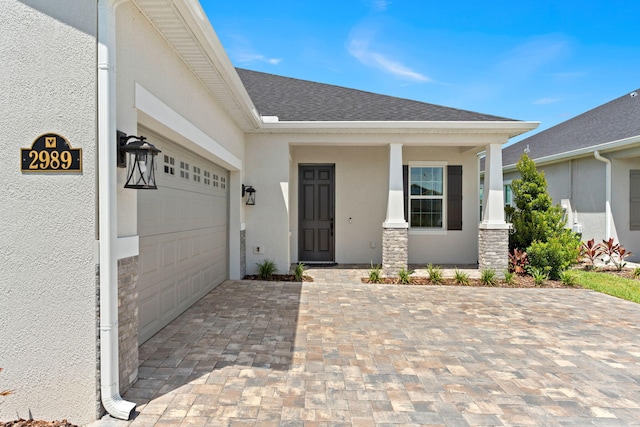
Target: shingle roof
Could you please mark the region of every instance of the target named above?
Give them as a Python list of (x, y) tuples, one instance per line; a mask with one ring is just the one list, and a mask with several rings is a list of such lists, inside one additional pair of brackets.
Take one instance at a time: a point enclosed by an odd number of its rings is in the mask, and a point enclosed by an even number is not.
[(640, 135), (640, 89), (635, 91), (638, 96), (630, 97), (631, 92), (555, 126), (522, 140), (517, 143), (503, 149), (503, 162), (504, 166), (515, 164), (518, 160), (527, 146), (529, 146), (529, 156), (534, 160), (540, 158), (576, 150)]
[(511, 119), (384, 95), (337, 86), (242, 69), (236, 69), (260, 116), (277, 116), (280, 121), (515, 121)]

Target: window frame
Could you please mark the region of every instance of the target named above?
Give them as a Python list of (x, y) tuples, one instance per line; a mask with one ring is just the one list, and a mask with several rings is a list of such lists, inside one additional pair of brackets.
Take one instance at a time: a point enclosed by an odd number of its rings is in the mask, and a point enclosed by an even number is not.
[[(405, 190), (407, 193), (407, 217), (410, 234), (419, 234), (442, 235), (447, 234), (447, 209), (448, 201), (447, 197), (448, 173), (448, 162), (444, 161), (408, 161), (407, 186)], [(417, 196), (411, 194), (411, 173), (413, 168), (425, 168), (423, 167), (438, 168), (442, 170), (442, 196)], [(441, 227), (413, 227), (411, 224), (411, 200), (441, 200), (442, 204), (442, 222)]]

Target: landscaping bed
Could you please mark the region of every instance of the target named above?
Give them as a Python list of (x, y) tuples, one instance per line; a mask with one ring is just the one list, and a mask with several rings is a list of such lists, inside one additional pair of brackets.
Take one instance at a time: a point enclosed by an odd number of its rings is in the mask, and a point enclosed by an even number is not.
[(5, 422), (0, 422), (0, 427), (77, 427), (76, 425), (69, 423), (67, 420), (57, 421), (28, 420), (21, 419), (13, 421)]
[[(510, 284), (501, 279), (497, 279), (495, 284), (491, 285), (483, 284), (480, 279), (469, 278), (468, 283), (464, 284), (458, 282), (453, 278), (444, 278), (436, 284), (427, 277), (412, 277), (409, 283), (405, 284), (401, 283), (400, 278), (383, 278), (377, 283), (401, 285), (406, 286), (420, 285), (435, 286), (456, 286), (479, 287), (492, 287), (515, 288), (582, 288), (578, 285), (568, 285), (556, 280), (545, 280), (543, 284), (539, 286), (535, 284), (534, 279), (530, 276), (521, 276), (517, 275), (513, 279)], [(367, 278), (362, 278), (362, 283), (376, 283)]]

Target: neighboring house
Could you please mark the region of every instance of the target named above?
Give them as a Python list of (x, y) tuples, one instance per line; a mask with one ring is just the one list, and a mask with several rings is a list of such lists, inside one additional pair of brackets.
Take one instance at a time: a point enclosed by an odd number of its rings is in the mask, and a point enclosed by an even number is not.
[[(500, 270), (506, 267), (508, 228), (503, 219), (501, 146), (511, 138), (535, 128), (536, 124), (234, 68), (197, 2), (186, 0), (100, 0), (96, 2), (8, 0), (0, 15), (0, 54), (3, 66), (0, 128), (5, 154), (0, 160), (1, 229), (0, 234), (0, 360), (2, 389), (15, 390), (0, 403), (0, 420), (34, 417), (88, 423), (106, 411), (116, 417), (127, 418), (135, 406), (119, 397), (137, 378), (138, 346), (221, 282), (255, 272), (257, 263), (272, 258), (283, 273), (295, 262), (350, 263), (382, 263), (388, 275), (411, 263), (475, 264)], [(117, 167), (118, 130), (129, 136), (144, 136), (161, 151), (156, 160), (157, 190), (124, 189), (128, 171)], [(489, 153), (484, 219), (479, 225), (477, 152)], [(255, 205), (247, 205), (243, 185), (254, 186)], [(138, 171), (149, 170), (148, 158)]]
[(636, 90), (505, 148), (503, 152), (504, 174), (505, 183), (520, 176), (514, 166), (524, 151), (535, 161), (538, 170), (544, 171), (548, 186), (548, 191), (555, 204), (560, 204), (567, 212), (567, 226), (582, 233), (582, 240), (595, 239), (599, 241), (612, 237), (633, 253), (629, 261), (640, 261), (640, 91)]

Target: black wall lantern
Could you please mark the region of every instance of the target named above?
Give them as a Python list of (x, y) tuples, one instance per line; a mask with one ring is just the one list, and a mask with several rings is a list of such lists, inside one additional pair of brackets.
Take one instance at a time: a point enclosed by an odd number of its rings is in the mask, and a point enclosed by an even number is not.
[(255, 194), (256, 190), (251, 186), (245, 186), (243, 183), (242, 188), (242, 197), (248, 196), (247, 197), (246, 205), (255, 205)]
[(157, 189), (155, 174), (156, 167), (155, 162), (156, 157), (161, 151), (152, 144), (146, 141), (145, 136), (128, 136), (122, 132), (118, 131), (118, 167), (127, 167), (127, 180), (123, 188), (142, 189)]

